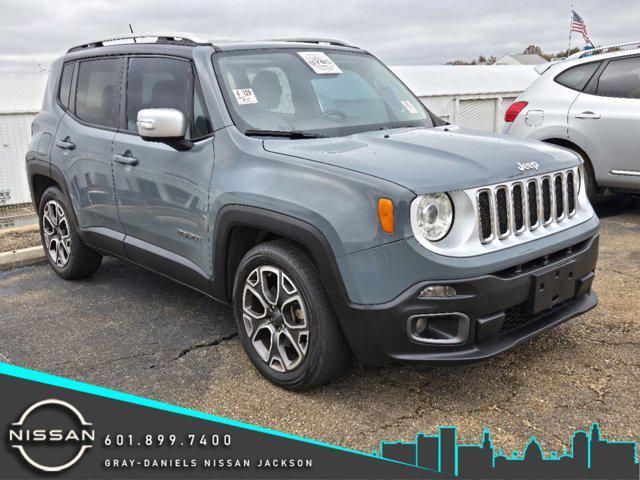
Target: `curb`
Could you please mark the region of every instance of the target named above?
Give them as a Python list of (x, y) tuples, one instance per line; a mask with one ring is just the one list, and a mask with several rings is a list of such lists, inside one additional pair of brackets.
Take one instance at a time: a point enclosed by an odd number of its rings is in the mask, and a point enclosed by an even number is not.
[(0, 271), (44, 262), (46, 259), (44, 250), (42, 246), (35, 246), (37, 247), (32, 247), (13, 251), (0, 253)]

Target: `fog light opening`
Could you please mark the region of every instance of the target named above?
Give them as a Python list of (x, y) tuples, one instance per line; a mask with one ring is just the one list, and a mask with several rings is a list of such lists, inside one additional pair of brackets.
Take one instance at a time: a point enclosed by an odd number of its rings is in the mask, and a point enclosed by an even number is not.
[(426, 317), (418, 317), (415, 322), (414, 331), (415, 335), (421, 336), (426, 333), (426, 332), (428, 325), (428, 318)]
[(464, 343), (469, 338), (470, 321), (469, 317), (461, 313), (428, 314), (416, 315), (409, 317), (407, 324), (407, 332), (409, 337), (414, 341), (426, 344), (441, 345), (451, 345)]

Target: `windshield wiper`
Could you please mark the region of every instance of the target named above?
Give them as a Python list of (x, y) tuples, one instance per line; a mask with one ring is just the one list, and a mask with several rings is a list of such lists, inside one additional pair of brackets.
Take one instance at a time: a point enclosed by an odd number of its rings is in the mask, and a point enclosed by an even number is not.
[(267, 130), (249, 129), (244, 132), (245, 135), (250, 136), (264, 136), (285, 137), (293, 139), (314, 138), (326, 138), (326, 136), (324, 135), (308, 132), (295, 130), (289, 131), (271, 130)]

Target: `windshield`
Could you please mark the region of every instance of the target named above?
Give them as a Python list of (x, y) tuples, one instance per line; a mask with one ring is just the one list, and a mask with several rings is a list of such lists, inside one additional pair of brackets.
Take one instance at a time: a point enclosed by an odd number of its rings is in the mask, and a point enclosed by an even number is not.
[(416, 126), (433, 127), (432, 118), (420, 101), (380, 62), (370, 55), (333, 50), (279, 50), (270, 50), (222, 53), (214, 55), (214, 63), (228, 108), (237, 127), (248, 134), (288, 132), (305, 133), (316, 136), (340, 136), (380, 129)]

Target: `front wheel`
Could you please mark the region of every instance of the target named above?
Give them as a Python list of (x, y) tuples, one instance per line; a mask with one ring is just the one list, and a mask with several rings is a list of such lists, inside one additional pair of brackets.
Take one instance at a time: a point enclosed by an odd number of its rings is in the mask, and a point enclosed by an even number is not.
[(234, 312), (240, 338), (251, 361), (264, 377), (281, 387), (293, 390), (307, 389), (327, 382), (338, 376), (348, 362), (349, 350), (341, 330), (332, 312), (325, 292), (314, 264), (305, 252), (288, 242), (279, 240), (258, 245), (248, 252), (241, 261), (236, 273), (234, 284)]
[(39, 206), (40, 230), (42, 243), (49, 264), (58, 275), (66, 279), (76, 279), (88, 277), (100, 267), (102, 256), (84, 244), (79, 236), (71, 219), (70, 213), (71, 206), (61, 190), (56, 187), (50, 187), (43, 194)]

